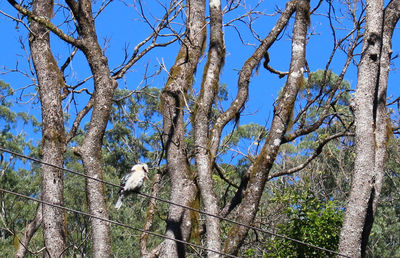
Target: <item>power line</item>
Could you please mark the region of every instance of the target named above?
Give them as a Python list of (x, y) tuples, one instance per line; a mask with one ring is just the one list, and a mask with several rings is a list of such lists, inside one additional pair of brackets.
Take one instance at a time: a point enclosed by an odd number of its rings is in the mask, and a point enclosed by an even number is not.
[(65, 168), (49, 163), (45, 162), (41, 160), (24, 155), (4, 148), (0, 147), (0, 151), (1, 151), (23, 158), (42, 164), (55, 168), (77, 175), (96, 181), (112, 186), (116, 187), (121, 188), (120, 185), (119, 185), (109, 182), (99, 179), (98, 178), (89, 176), (82, 173), (78, 172)]
[(278, 237), (310, 247), (316, 249), (330, 253), (338, 255), (338, 256), (347, 257), (349, 256), (347, 256), (335, 251), (321, 247), (292, 238), (289, 237), (281, 234), (275, 233), (271, 231), (260, 228), (242, 223), (217, 215), (212, 214), (187, 206), (175, 203), (168, 200), (163, 199), (143, 193), (139, 192), (137, 193), (148, 198), (152, 198), (159, 201), (174, 205), (194, 211), (202, 214), (208, 216), (214, 217), (231, 223), (240, 226), (246, 227), (250, 229)]
[(128, 225), (124, 224), (120, 222), (104, 218), (88, 213), (82, 211), (76, 210), (63, 206), (55, 204), (45, 201), (41, 200), (25, 195), (4, 189), (0, 187), (0, 191), (20, 197), (50, 206), (68, 211), (74, 213), (93, 218), (97, 219), (113, 224), (123, 227), (142, 232), (148, 234), (156, 236), (162, 238), (171, 240), (207, 251), (210, 251), (224, 256), (236, 258), (236, 256), (218, 251), (204, 247), (200, 245), (195, 244), (182, 240), (177, 239), (164, 235), (150, 231), (138, 228)]
[[(192, 207), (180, 204), (154, 196), (149, 195), (144, 193), (138, 192), (138, 194), (143, 196), (147, 198), (150, 198), (186, 209), (208, 216), (220, 219), (236, 225), (244, 227), (257, 231), (288, 240), (303, 245), (316, 249), (329, 253), (344, 257), (348, 257), (348, 256), (332, 250), (322, 247), (317, 246), (309, 243), (280, 234), (267, 230), (239, 222), (217, 215), (206, 212)], [(104, 184), (119, 188), (121, 188), (119, 185), (86, 175), (82, 173), (78, 172), (52, 164), (21, 154), (12, 151), (4, 148), (0, 147), (0, 151), (6, 152), (11, 154), (17, 156), (31, 160), (35, 162), (49, 166), (80, 176), (103, 183)]]

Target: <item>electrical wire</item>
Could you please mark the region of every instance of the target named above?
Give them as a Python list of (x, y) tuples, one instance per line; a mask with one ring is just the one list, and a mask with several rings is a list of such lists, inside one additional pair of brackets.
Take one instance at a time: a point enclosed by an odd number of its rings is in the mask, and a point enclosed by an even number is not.
[(45, 201), (41, 200), (25, 195), (4, 189), (0, 187), (0, 191), (33, 201), (64, 210), (81, 215), (93, 218), (100, 220), (123, 227), (142, 232), (148, 234), (156, 236), (162, 238), (171, 240), (207, 251), (210, 251), (224, 256), (237, 258), (239, 256), (236, 256), (211, 249), (195, 244), (182, 240), (177, 239), (164, 235), (150, 231), (138, 228), (128, 225), (124, 224), (120, 222), (101, 217), (85, 212), (77, 210), (72, 209), (67, 207), (55, 204)]
[[(316, 249), (343, 257), (348, 257), (348, 256), (332, 250), (322, 247), (317, 246), (309, 243), (280, 234), (267, 230), (239, 222), (217, 215), (213, 214), (194, 208), (167, 200), (154, 196), (149, 195), (144, 193), (138, 192), (137, 194), (147, 198), (151, 198), (156, 200), (196, 212), (197, 212), (206, 216), (209, 216), (223, 220), (233, 224), (264, 233), (277, 237), (285, 239), (303, 245)], [(82, 173), (78, 172), (52, 164), (21, 154), (12, 151), (4, 148), (0, 147), (0, 151), (6, 152), (10, 154), (36, 162), (42, 164), (62, 170), (80, 176), (96, 181), (100, 182), (104, 184), (119, 188), (122, 186), (109, 182), (105, 181), (99, 178), (91, 177)]]

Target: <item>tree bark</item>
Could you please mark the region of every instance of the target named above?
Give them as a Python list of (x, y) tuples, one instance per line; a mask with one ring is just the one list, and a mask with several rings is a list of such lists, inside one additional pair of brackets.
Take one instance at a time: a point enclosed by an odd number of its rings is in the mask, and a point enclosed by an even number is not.
[[(217, 215), (219, 213), (218, 200), (214, 191), (212, 175), (213, 158), (210, 154), (209, 149), (209, 132), (210, 124), (209, 122), (212, 105), (218, 92), (219, 84), (219, 77), (224, 61), (225, 53), (225, 49), (222, 28), (222, 19), (221, 4), (220, 0), (209, 1), (210, 17), (210, 40), (208, 58), (204, 72), (200, 95), (197, 101), (196, 108), (194, 112), (194, 132), (195, 154), (196, 167), (198, 175), (198, 183), (203, 204), (204, 210), (208, 213)], [(221, 250), (220, 222), (218, 218), (206, 216), (206, 238), (207, 248), (217, 251)], [(220, 255), (214, 252), (208, 251), (207, 257), (219, 257)]]
[[(117, 82), (111, 77), (107, 59), (104, 55), (98, 43), (92, 10), (91, 9), (91, 1), (87, 0), (82, 0), (78, 2), (71, 0), (66, 0), (78, 22), (78, 30), (81, 37), (79, 47), (85, 55), (87, 59), (93, 75), (94, 83), (93, 104), (92, 113), (88, 129), (82, 144), (77, 150), (82, 159), (85, 171), (88, 176), (103, 180), (102, 159), (102, 155), (101, 150), (103, 137), (108, 121), (113, 100), (114, 91), (117, 86)], [(92, 219), (91, 226), (93, 246), (93, 257), (111, 257), (110, 225), (102, 220)], [(100, 182), (88, 179), (86, 179), (86, 189), (89, 211), (93, 215), (108, 219), (109, 216), (106, 204), (104, 185)]]
[[(292, 54), (290, 68), (287, 80), (274, 111), (274, 115), (270, 131), (263, 146), (259, 155), (249, 169), (250, 179), (242, 201), (237, 209), (236, 221), (249, 225), (251, 225), (257, 212), (260, 200), (268, 174), (278, 153), (281, 142), (289, 123), (298, 91), (303, 83), (303, 75), (305, 63), (305, 52), (307, 28), (309, 21), (309, 0), (300, 0), (295, 2), (296, 10), (296, 15), (293, 29), (292, 46)], [(242, 226), (234, 225), (231, 229), (225, 242), (225, 252), (236, 255), (239, 251), (241, 245), (248, 232), (248, 228)]]
[[(187, 23), (186, 36), (179, 51), (174, 65), (170, 70), (170, 74), (161, 96), (161, 110), (163, 118), (163, 140), (165, 144), (166, 151), (167, 167), (171, 182), (171, 189), (170, 200), (177, 203), (188, 206), (193, 206), (197, 195), (197, 188), (194, 183), (195, 176), (188, 163), (186, 150), (185, 137), (184, 113), (186, 100), (185, 95), (193, 83), (193, 75), (196, 70), (199, 59), (203, 51), (206, 34), (205, 26), (205, 0), (199, 1), (187, 1)], [(170, 205), (167, 223), (166, 235), (170, 237), (187, 241), (189, 239), (192, 225), (190, 211), (176, 206)], [(164, 240), (161, 244), (159, 256), (164, 257), (184, 257), (185, 253), (185, 247), (172, 240)]]
[(367, 216), (368, 209), (372, 208), (373, 191), (375, 158), (375, 137), (374, 132), (376, 124), (374, 118), (376, 114), (374, 110), (375, 87), (378, 85), (378, 79), (380, 52), (382, 41), (383, 7), (383, 1), (366, 1), (366, 21), (361, 60), (359, 66), (357, 88), (354, 101), (356, 158), (354, 166), (353, 179), (349, 199), (346, 209), (339, 245), (339, 252), (352, 257), (361, 257), (361, 244), (363, 236), (363, 231)]
[[(33, 61), (38, 81), (42, 115), (42, 161), (48, 163), (61, 167), (63, 166), (63, 155), (65, 148), (65, 134), (62, 107), (61, 90), (65, 84), (56, 62), (52, 54), (50, 46), (49, 32), (47, 28), (33, 21), (31, 24), (30, 47)], [(44, 232), (44, 239), (46, 250), (45, 255), (52, 257), (59, 257), (65, 248), (65, 236), (64, 227), (65, 219), (63, 210), (45, 205), (42, 205), (42, 211)], [(63, 171), (46, 165), (42, 165), (42, 185), (41, 196), (42, 200), (48, 202), (59, 205), (63, 205)], [(33, 3), (33, 13), (39, 16), (50, 18), (53, 13), (53, 0), (35, 0)]]
[(361, 61), (359, 67), (357, 89), (354, 100), (356, 129), (356, 157), (352, 185), (340, 238), (339, 251), (344, 254), (353, 257), (364, 257), (376, 210), (379, 200), (383, 179), (385, 163), (387, 152), (388, 128), (391, 130), (386, 108), (386, 97), (388, 76), (390, 65), (392, 34), (400, 14), (400, 1), (396, 0), (390, 2), (384, 11), (383, 9), (384, 1), (367, 1), (366, 24)]
[(375, 104), (377, 105), (376, 112), (376, 141), (375, 166), (375, 196), (373, 206), (373, 213), (374, 215), (378, 204), (382, 186), (386, 158), (387, 156), (387, 143), (392, 132), (391, 125), (386, 107), (387, 87), (392, 51), (392, 38), (394, 31), (394, 29), (400, 18), (400, 0), (392, 0), (387, 6), (384, 11), (384, 19), (382, 43), (382, 52), (380, 62), (379, 85), (377, 94), (375, 100)]

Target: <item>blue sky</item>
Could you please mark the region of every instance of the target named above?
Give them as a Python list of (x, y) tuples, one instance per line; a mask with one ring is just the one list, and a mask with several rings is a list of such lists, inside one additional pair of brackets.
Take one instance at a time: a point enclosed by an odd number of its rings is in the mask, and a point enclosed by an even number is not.
[[(150, 30), (144, 23), (139, 21), (133, 8), (128, 7), (120, 1), (113, 1), (96, 20), (99, 41), (102, 46), (107, 45), (106, 52), (111, 69), (119, 65), (123, 58), (123, 51), (126, 45), (130, 54), (137, 43), (143, 40)], [(18, 41), (21, 37), (27, 45), (27, 31), (21, 24), (17, 30), (15, 22), (0, 13), (0, 28), (3, 36), (0, 45), (1, 52), (0, 59), (0, 79), (10, 84), (15, 88), (21, 88), (31, 83), (29, 79), (16, 73), (4, 74), (5, 69), (14, 69), (18, 62), (18, 68), (29, 72), (25, 53)], [(250, 85), (250, 95), (241, 123), (255, 122), (264, 125), (272, 116), (272, 105), (280, 89), (285, 82), (285, 78), (281, 79), (260, 67), (259, 72), (252, 77)], [(227, 52), (225, 64), (221, 78), (221, 83), (226, 83), (229, 90), (229, 100), (234, 99), (236, 93), (238, 73), (246, 59), (251, 55), (258, 43), (255, 39), (251, 38), (243, 23), (237, 22), (236, 24), (243, 32), (243, 37), (252, 45), (244, 46), (241, 42), (236, 31), (231, 27), (225, 27), (224, 29)], [(307, 59), (311, 70), (323, 69), (333, 46), (331, 34), (327, 18), (322, 15), (312, 16), (312, 24), (309, 30), (313, 32), (307, 47)], [(155, 49), (144, 57), (133, 68), (119, 84), (120, 88), (136, 89), (142, 80), (146, 64), (150, 72), (159, 69), (159, 63), (163, 62), (169, 69), (173, 63), (179, 46), (176, 42), (173, 46)], [(269, 51), (271, 59), (270, 65), (279, 70), (287, 71), (289, 66), (291, 49), (291, 43), (287, 35), (291, 33), (291, 27), (289, 27), (279, 41), (274, 44)], [(91, 74), (82, 54), (78, 53), (69, 67), (69, 77), (74, 81), (85, 78)], [(262, 16), (254, 24), (254, 28), (263, 39), (275, 23), (278, 16)], [(61, 64), (68, 56), (72, 48), (65, 44), (53, 36), (51, 40), (56, 58)], [(398, 96), (400, 92), (396, 83), (399, 79), (399, 73), (396, 69), (400, 64), (396, 58), (391, 75), (389, 85), (389, 95)], [(273, 0), (262, 3), (259, 9), (267, 14), (273, 14), (277, 7), (283, 9), (286, 1)], [(34, 114), (40, 121), (40, 107), (31, 103), (16, 105), (17, 109), (23, 110)], [(330, 67), (334, 72), (339, 73), (344, 63), (344, 53), (339, 53)], [(345, 77), (354, 89), (357, 81), (357, 71), (355, 66), (351, 66)], [(160, 17), (160, 7), (152, 1), (145, 1), (144, 9), (151, 12), (156, 16)], [(0, 1), (0, 10), (15, 17), (16, 11), (5, 1)], [(168, 74), (163, 70), (159, 79), (154, 82), (153, 86), (162, 88)], [(400, 38), (397, 31), (393, 43), (394, 56), (399, 53), (398, 44)], [(205, 60), (204, 57), (197, 72), (195, 89), (199, 82)], [(224, 23), (243, 12), (242, 9), (226, 15)], [(318, 13), (323, 13), (326, 8), (325, 2)], [(83, 105), (88, 96), (82, 98), (79, 104)], [(56, 24), (61, 22), (57, 17), (52, 21)], [(313, 0), (311, 4), (313, 9), (318, 1)], [(84, 87), (92, 88), (90, 80)], [(346, 34), (347, 30), (340, 30), (338, 34)], [(34, 90), (30, 88), (24, 93)], [(69, 110), (74, 112), (73, 107)], [(22, 102), (29, 100), (25, 98)], [(64, 25), (63, 29), (67, 29)]]

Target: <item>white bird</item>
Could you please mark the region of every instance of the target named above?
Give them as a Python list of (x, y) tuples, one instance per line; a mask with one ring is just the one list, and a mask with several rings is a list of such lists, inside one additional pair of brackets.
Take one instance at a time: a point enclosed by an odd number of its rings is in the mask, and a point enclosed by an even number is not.
[(148, 168), (147, 164), (144, 163), (135, 165), (131, 168), (131, 172), (124, 176), (121, 181), (121, 188), (119, 192), (119, 198), (115, 206), (116, 209), (119, 210), (122, 204), (123, 199), (129, 194), (132, 193), (139, 191), (144, 182), (145, 179), (149, 180), (148, 179), (147, 172), (148, 174)]

